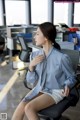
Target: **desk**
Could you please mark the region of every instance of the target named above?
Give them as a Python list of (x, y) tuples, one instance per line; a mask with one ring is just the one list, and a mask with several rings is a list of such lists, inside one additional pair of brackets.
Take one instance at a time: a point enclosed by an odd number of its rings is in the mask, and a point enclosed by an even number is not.
[(75, 33), (76, 35), (76, 32), (64, 31), (57, 31), (56, 41), (58, 42), (67, 41), (72, 41), (72, 39), (76, 37)]

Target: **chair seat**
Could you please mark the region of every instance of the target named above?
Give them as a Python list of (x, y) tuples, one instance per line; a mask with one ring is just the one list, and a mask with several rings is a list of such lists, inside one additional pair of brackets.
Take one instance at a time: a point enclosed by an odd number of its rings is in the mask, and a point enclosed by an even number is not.
[(66, 98), (65, 98), (60, 102), (58, 104), (52, 105), (52, 106), (47, 108), (40, 111), (39, 114), (47, 116), (55, 119), (55, 118), (59, 118), (57, 117), (61, 116), (62, 113), (70, 106), (75, 106), (79, 98), (78, 92), (77, 91), (75, 87), (73, 90), (72, 88), (70, 95)]

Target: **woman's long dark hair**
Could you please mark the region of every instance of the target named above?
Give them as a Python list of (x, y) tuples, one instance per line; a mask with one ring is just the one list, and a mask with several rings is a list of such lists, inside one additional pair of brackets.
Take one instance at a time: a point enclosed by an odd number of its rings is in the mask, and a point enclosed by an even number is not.
[(61, 49), (59, 44), (58, 43), (57, 44), (55, 40), (57, 32), (56, 33), (56, 28), (55, 27), (52, 23), (48, 22), (45, 22), (41, 24), (40, 23), (39, 27), (44, 36), (53, 43), (54, 43), (54, 47), (59, 50)]

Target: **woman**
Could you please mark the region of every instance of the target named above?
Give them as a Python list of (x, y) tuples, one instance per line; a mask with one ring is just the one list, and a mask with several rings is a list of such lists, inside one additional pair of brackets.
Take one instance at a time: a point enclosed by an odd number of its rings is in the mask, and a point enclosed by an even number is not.
[(31, 55), (31, 59), (28, 72), (26, 78), (28, 82), (32, 82), (33, 83), (37, 81), (37, 83), (35, 87), (28, 93), (20, 103), (15, 112), (12, 118), (12, 120), (23, 120), (25, 114), (28, 119), (29, 120), (39, 120), (38, 113), (37, 115), (38, 111), (39, 111), (50, 106), (54, 104), (56, 104), (61, 101), (64, 97), (69, 95), (70, 89), (74, 86), (76, 82), (75, 78), (75, 74), (72, 68), (70, 59), (69, 58), (67, 55), (60, 52), (60, 48), (58, 44), (55, 41), (56, 35), (56, 31), (55, 27), (52, 23), (48, 22), (47, 22), (40, 24), (37, 30), (37, 32), (35, 36), (35, 42), (37, 46), (43, 46), (41, 47), (43, 48), (38, 51), (32, 53)]

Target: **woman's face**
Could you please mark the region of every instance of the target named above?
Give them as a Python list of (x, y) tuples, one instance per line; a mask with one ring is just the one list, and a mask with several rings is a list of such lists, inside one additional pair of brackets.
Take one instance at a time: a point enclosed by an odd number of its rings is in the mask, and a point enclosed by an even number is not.
[(41, 46), (45, 44), (46, 40), (45, 36), (43, 34), (40, 29), (41, 28), (38, 28), (35, 36), (35, 42), (37, 46)]

